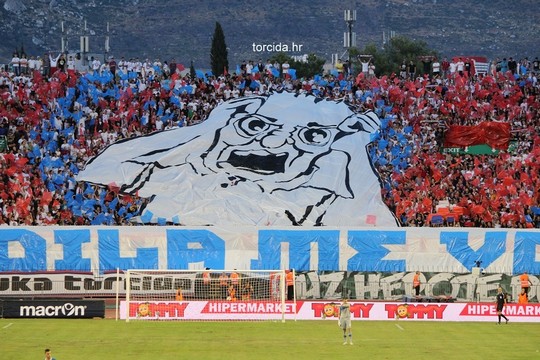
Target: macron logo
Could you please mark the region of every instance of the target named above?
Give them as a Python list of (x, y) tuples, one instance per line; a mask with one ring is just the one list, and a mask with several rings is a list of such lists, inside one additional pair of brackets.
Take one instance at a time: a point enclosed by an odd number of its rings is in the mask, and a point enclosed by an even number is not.
[(56, 317), (60, 316), (69, 317), (80, 316), (84, 316), (85, 312), (86, 306), (76, 306), (71, 303), (66, 303), (62, 305), (40, 306), (20, 306), (20, 317)]

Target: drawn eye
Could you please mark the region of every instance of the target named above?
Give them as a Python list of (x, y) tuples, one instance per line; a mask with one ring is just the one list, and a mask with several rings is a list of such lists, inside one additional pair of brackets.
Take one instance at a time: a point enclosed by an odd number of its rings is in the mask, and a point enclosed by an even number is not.
[(322, 129), (306, 129), (300, 133), (300, 137), (302, 141), (306, 143), (311, 145), (322, 146), (327, 144), (331, 137), (331, 133), (326, 130)]
[(261, 133), (268, 130), (272, 125), (266, 121), (262, 118), (255, 116), (249, 116), (238, 121), (237, 125), (240, 131), (244, 133), (249, 136), (253, 136)]

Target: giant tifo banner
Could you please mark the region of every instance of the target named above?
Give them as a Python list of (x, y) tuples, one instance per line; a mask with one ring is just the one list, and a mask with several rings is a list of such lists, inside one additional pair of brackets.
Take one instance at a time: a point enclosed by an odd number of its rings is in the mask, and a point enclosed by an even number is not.
[[(208, 225), (231, 226), (294, 226), (298, 225), (355, 226), (398, 226), (395, 217), (382, 200), (378, 175), (371, 164), (366, 147), (377, 134), (382, 122), (373, 111), (356, 114), (342, 101), (324, 100), (311, 95), (303, 95), (284, 92), (265, 96), (254, 96), (231, 100), (216, 107), (207, 120), (195, 126), (153, 133), (146, 136), (122, 140), (111, 145), (89, 161), (76, 180), (118, 189), (121, 194), (137, 195), (150, 201), (137, 221), (144, 223), (164, 224), (168, 222), (190, 226)], [(408, 154), (400, 151), (396, 156), (397, 162), (406, 161)]]
[(101, 271), (121, 269), (175, 269), (192, 270), (210, 268), (214, 270), (229, 269), (259, 270), (292, 269), (299, 271), (359, 271), (392, 273), (417, 271), (430, 272), (469, 273), (479, 264), (487, 273), (514, 274), (540, 274), (540, 230), (517, 229), (421, 228), (335, 228), (319, 227), (306, 229), (297, 227), (272, 228), (268, 227), (202, 227), (198, 228), (137, 226), (133, 227), (52, 227), (0, 227), (0, 271)]
[[(151, 302), (130, 302), (129, 312), (130, 318), (144, 320), (280, 320), (282, 308), (281, 303), (255, 302), (196, 301), (182, 302)], [(448, 304), (432, 303), (361, 302), (351, 301), (351, 308), (352, 320), (386, 320), (413, 321), (417, 320), (430, 321), (482, 321), (493, 322), (497, 321), (497, 315), (494, 303), (452, 303)], [(285, 305), (285, 320), (314, 320), (337, 321), (339, 317), (339, 302), (309, 301), (298, 301), (294, 303), (288, 301)], [(540, 322), (540, 304), (507, 304), (503, 311), (512, 322)], [(126, 301), (122, 301), (120, 309), (120, 317), (126, 320)]]

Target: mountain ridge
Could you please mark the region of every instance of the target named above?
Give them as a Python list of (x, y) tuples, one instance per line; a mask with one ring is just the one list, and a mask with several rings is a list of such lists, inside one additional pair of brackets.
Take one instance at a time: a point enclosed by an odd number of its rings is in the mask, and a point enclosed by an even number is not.
[(195, 4), (182, 0), (161, 1), (155, 0), (88, 0), (28, 0), (23, 3), (16, 0), (4, 0), (0, 12), (0, 62), (9, 62), (13, 51), (23, 47), (28, 55), (39, 55), (47, 51), (60, 51), (61, 22), (67, 31), (68, 49), (77, 51), (79, 47), (79, 35), (90, 35), (90, 47), (93, 52), (104, 52), (107, 21), (110, 29), (111, 54), (119, 56), (169, 60), (173, 58), (187, 65), (193, 60), (196, 67), (209, 67), (211, 40), (216, 20), (221, 23), (229, 50), (229, 62), (232, 67), (244, 60), (270, 57), (273, 53), (253, 51), (253, 44), (294, 43), (302, 45), (302, 51), (290, 54), (314, 53), (330, 61), (331, 54), (344, 52), (342, 41), (347, 26), (343, 18), (343, 9), (357, 9), (357, 20), (353, 28), (357, 35), (359, 49), (372, 42), (382, 46), (383, 31), (387, 34), (391, 31), (414, 40), (425, 41), (429, 47), (449, 57), (462, 54), (495, 57), (533, 58), (537, 56), (540, 31), (540, 2), (532, 0), (518, 0), (511, 3), (501, 0), (471, 2), (463, 0), (367, 0), (336, 4), (330, 1), (312, 0), (257, 2), (245, 0), (220, 1), (216, 0), (203, 0)]

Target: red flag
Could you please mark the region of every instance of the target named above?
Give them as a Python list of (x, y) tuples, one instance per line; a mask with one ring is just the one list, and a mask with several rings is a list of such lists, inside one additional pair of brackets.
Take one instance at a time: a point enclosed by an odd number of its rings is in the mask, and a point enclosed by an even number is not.
[(42, 76), (40, 71), (34, 70), (33, 73), (33, 80), (35, 84), (40, 83), (42, 80)]
[(108, 188), (110, 192), (111, 191), (115, 193), (118, 193), (120, 191), (120, 187), (114, 182), (112, 182), (108, 184)]
[(431, 208), (432, 206), (432, 200), (430, 198), (426, 197), (422, 200), (422, 205), (427, 208)]
[(479, 205), (474, 205), (471, 210), (474, 214), (481, 214), (485, 212), (485, 208), (483, 206)]
[(501, 185), (496, 187), (498, 197), (503, 197), (509, 194), (509, 192), (507, 188), (505, 186)]
[(447, 131), (444, 142), (446, 147), (464, 147), (472, 145), (487, 144), (494, 148), (502, 150), (506, 150), (508, 147), (510, 139), (510, 132), (511, 128), (509, 123), (493, 122), (495, 121), (489, 122), (486, 121), (474, 126), (469, 126), (451, 125)]
[(63, 83), (67, 80), (68, 76), (67, 74), (61, 71), (60, 71), (56, 73), (56, 75), (60, 82)]
[(486, 212), (481, 215), (481, 216), (483, 220), (489, 222), (493, 221), (493, 217), (490, 212)]
[(12, 177), (19, 172), (19, 171), (16, 166), (10, 166), (10, 167), (4, 170), (6, 175), (9, 175), (7, 176)]
[(41, 197), (40, 204), (40, 206), (42, 206), (46, 205), (50, 203), (52, 199), (52, 192), (46, 191), (44, 191)]
[(503, 184), (507, 187), (511, 186), (514, 183), (514, 179), (508, 176), (503, 179)]
[(356, 78), (356, 83), (357, 85), (361, 83), (365, 76), (364, 73), (359, 73)]
[(78, 78), (74, 70), (67, 70), (70, 71), (70, 75), (68, 81), (68, 86), (71, 87), (76, 87)]
[(27, 158), (19, 158), (14, 161), (14, 165), (18, 167), (20, 169), (22, 169), (27, 162), (28, 164), (29, 159)]

